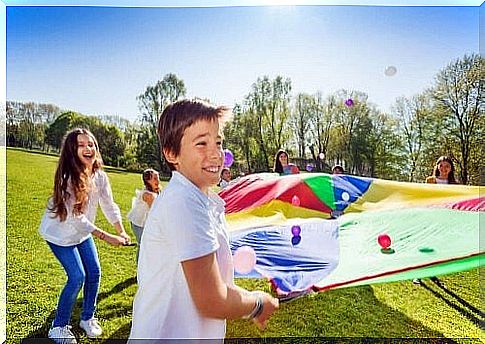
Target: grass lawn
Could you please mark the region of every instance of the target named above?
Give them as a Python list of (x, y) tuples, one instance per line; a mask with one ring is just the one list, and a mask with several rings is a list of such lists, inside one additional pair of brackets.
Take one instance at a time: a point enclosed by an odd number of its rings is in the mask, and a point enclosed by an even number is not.
[[(300, 337), (452, 338), (457, 342), (485, 342), (483, 333), (484, 311), (480, 285), (483, 268), (441, 277), (448, 289), (442, 289), (426, 280), (424, 286), (415, 286), (409, 281), (348, 288), (333, 290), (309, 296), (281, 305), (280, 310), (271, 320), (266, 331), (261, 332), (250, 322), (241, 320), (228, 322), (227, 337), (296, 337), (277, 341), (300, 343), (304, 340)], [(37, 231), (52, 187), (57, 157), (11, 149), (7, 149), (7, 265), (6, 269), (7, 291), (7, 341), (13, 343), (23, 338), (46, 337), (49, 326), (53, 319), (59, 293), (65, 282), (65, 273)], [(102, 275), (97, 313), (104, 330), (103, 338), (123, 339), (127, 337), (130, 332), (132, 303), (136, 288), (135, 246), (115, 248), (95, 238), (99, 253), (102, 269)], [(123, 217), (129, 211), (135, 188), (142, 187), (140, 175), (107, 168), (115, 199), (122, 211)], [(248, 289), (261, 289), (269, 291), (269, 285), (263, 280), (238, 279), (236, 283)], [(72, 319), (73, 328), (81, 342), (89, 342), (78, 327), (80, 308), (79, 298)], [(102, 228), (115, 232), (99, 210), (96, 223)], [(128, 221), (124, 220), (125, 229), (131, 234)]]

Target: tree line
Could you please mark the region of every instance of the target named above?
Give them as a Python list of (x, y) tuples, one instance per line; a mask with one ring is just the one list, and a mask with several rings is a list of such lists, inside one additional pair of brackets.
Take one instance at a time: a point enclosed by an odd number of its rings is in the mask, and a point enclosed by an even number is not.
[[(333, 164), (341, 164), (349, 174), (404, 181), (419, 182), (431, 173), (436, 159), (442, 155), (450, 155), (455, 162), (456, 174), (463, 184), (483, 184), (481, 161), (484, 133), (483, 98), (484, 60), (479, 54), (470, 54), (452, 61), (435, 75), (432, 86), (415, 96), (397, 98), (387, 114), (370, 102), (365, 91), (341, 89), (326, 95), (319, 92), (312, 94), (302, 92), (293, 95), (291, 79), (283, 76), (270, 77), (266, 76), (258, 77), (245, 97), (233, 107), (233, 120), (224, 127), (225, 147), (231, 150), (235, 157), (234, 169), (240, 173), (270, 171), (274, 161), (274, 155), (280, 147), (288, 151), (292, 160), (303, 170), (310, 164), (313, 171), (329, 172)], [(187, 92), (184, 81), (171, 72), (153, 85), (148, 86), (137, 98), (139, 109), (137, 120), (133, 123), (118, 116), (88, 116), (71, 111), (65, 111), (54, 105), (8, 101), (6, 115), (7, 145), (58, 152), (63, 135), (75, 126), (88, 127), (99, 139), (100, 149), (106, 164), (138, 171), (149, 166), (168, 174), (168, 170), (161, 154), (156, 132), (158, 119), (165, 106), (174, 101), (185, 97)]]

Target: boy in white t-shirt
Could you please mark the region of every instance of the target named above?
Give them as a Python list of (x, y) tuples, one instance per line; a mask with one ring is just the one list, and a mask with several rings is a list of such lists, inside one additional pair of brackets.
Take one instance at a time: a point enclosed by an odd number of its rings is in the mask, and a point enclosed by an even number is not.
[(260, 329), (264, 329), (269, 318), (278, 307), (278, 300), (265, 292), (251, 292), (234, 285), (234, 272), (224, 213), (224, 201), (209, 188), (217, 184), (223, 164), (222, 137), (222, 126), (229, 110), (224, 107), (216, 107), (198, 100), (182, 100), (171, 104), (165, 108), (158, 122), (158, 134), (161, 148), (172, 173), (172, 178), (161, 194), (154, 202), (146, 222), (142, 238), (137, 277), (138, 289), (134, 301), (130, 341), (137, 339), (186, 339), (190, 338), (211, 339), (221, 342), (225, 335), (226, 319), (246, 318), (252, 319)]

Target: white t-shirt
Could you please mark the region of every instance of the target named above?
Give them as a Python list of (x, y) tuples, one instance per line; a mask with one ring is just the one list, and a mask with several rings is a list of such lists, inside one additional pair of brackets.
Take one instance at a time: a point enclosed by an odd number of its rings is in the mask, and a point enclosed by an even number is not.
[(225, 320), (203, 317), (198, 311), (192, 299), (182, 267), (181, 262), (197, 258), (215, 252), (223, 281), (229, 285), (233, 285), (234, 273), (224, 214), (224, 201), (211, 190), (209, 197), (181, 174), (173, 170), (171, 180), (154, 202), (146, 222), (141, 242), (137, 276), (138, 282), (138, 289), (134, 299), (132, 325), (130, 339), (183, 339), (192, 338), (207, 339), (224, 339), (226, 325)]
[(128, 220), (134, 224), (139, 227), (144, 227), (146, 220), (147, 215), (151, 207), (143, 200), (143, 196), (146, 192), (150, 194), (155, 198), (159, 195), (146, 189), (142, 190), (135, 190), (136, 196), (132, 200), (132, 207), (127, 216)]
[(88, 202), (85, 210), (83, 214), (77, 215), (73, 215), (73, 205), (76, 197), (69, 181), (67, 189), (70, 195), (66, 202), (67, 216), (66, 220), (61, 222), (59, 217), (53, 217), (53, 213), (49, 209), (51, 206), (52, 199), (49, 200), (49, 206), (46, 210), (42, 218), (39, 230), (41, 236), (47, 241), (60, 246), (69, 246), (76, 245), (86, 240), (97, 227), (94, 225), (98, 204), (99, 204), (108, 222), (112, 224), (122, 221), (120, 210), (113, 200), (112, 192), (108, 178), (105, 172), (101, 170), (97, 170), (91, 177), (92, 186), (88, 196)]
[(230, 184), (230, 182), (222, 179), (219, 184), (220, 188), (222, 189), (226, 187)]

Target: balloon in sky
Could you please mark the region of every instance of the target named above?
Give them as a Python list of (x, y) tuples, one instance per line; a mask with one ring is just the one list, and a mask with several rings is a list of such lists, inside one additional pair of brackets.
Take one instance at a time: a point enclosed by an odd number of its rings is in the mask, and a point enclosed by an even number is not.
[(299, 197), (295, 195), (293, 196), (291, 201), (292, 205), (296, 206), (300, 206), (300, 202), (301, 204)]
[(350, 107), (354, 105), (354, 101), (350, 98), (346, 100), (345, 103), (346, 106)]
[(229, 167), (233, 164), (234, 160), (234, 157), (232, 152), (228, 149), (225, 149), (223, 150), (224, 154), (224, 166)]
[(319, 156), (320, 160), (323, 160), (325, 158), (325, 154), (322, 152), (318, 154), (320, 155)]
[(234, 268), (237, 273), (243, 274), (247, 274), (252, 271), (256, 264), (256, 255), (254, 249), (249, 246), (242, 246), (236, 250), (234, 254), (233, 259)]
[(384, 72), (386, 76), (394, 76), (397, 72), (397, 68), (394, 66), (390, 66), (386, 67), (386, 68)]
[(380, 246), (384, 249), (386, 249), (390, 247), (391, 245), (391, 239), (389, 235), (384, 233), (381, 234), (377, 236), (379, 237), (377, 239)]

